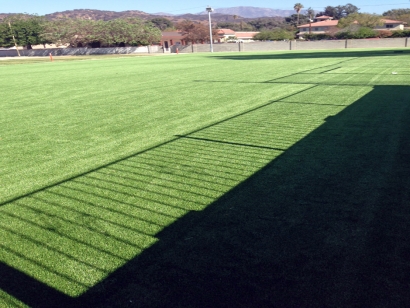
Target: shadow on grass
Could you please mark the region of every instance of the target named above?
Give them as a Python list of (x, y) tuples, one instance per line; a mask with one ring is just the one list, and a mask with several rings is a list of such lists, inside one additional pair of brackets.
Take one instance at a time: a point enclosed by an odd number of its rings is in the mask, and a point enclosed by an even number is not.
[[(410, 300), (408, 285), (410, 242), (408, 235), (410, 216), (409, 204), (410, 142), (407, 133), (410, 126), (409, 86), (376, 86), (371, 92), (349, 106), (331, 105), (328, 98), (323, 98), (326, 104), (305, 104), (291, 96), (292, 104), (279, 100), (197, 131), (145, 152), (111, 164), (82, 176), (13, 201), (1, 208), (2, 260), (7, 262), (0, 265), (0, 288), (28, 305), (36, 307), (123, 307), (127, 306), (240, 307), (274, 306), (278, 307), (337, 306), (405, 306)], [(309, 114), (315, 117), (292, 122)], [(276, 117), (280, 111), (284, 120)]]
[(263, 60), (286, 59), (306, 59), (313, 58), (311, 59), (322, 58), (339, 58), (352, 57), (359, 58), (363, 57), (366, 58), (370, 57), (391, 56), (399, 57), (405, 55), (406, 55), (410, 52), (407, 48), (403, 48), (398, 50), (394, 49), (389, 50), (384, 49), (376, 50), (378, 49), (355, 50), (349, 49), (351, 50), (336, 51), (338, 50), (330, 51), (320, 51), (316, 50), (309, 52), (292, 51), (282, 52), (273, 52), (272, 54), (262, 53), (247, 53), (239, 54), (219, 55), (215, 55), (209, 56), (222, 60)]

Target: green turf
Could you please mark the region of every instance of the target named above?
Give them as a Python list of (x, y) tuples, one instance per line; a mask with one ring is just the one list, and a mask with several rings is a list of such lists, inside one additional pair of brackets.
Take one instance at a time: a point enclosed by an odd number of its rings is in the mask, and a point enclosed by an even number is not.
[[(1, 169), (0, 203), (0, 258), (5, 274), (0, 282), (6, 303), (21, 300), (30, 305), (43, 305), (47, 301), (68, 301), (78, 297), (76, 305), (106, 301), (111, 305), (123, 306), (134, 300), (149, 305), (180, 302), (182, 306), (191, 306), (201, 300), (215, 302), (230, 294), (232, 303), (279, 304), (309, 295), (312, 302), (322, 297), (324, 305), (337, 304), (342, 293), (346, 304), (364, 299), (354, 293), (355, 286), (365, 294), (378, 294), (365, 286), (387, 275), (386, 284), (396, 289), (396, 303), (403, 299), (400, 271), (408, 268), (402, 263), (389, 271), (372, 260), (379, 258), (402, 262), (409, 245), (399, 242), (406, 229), (405, 222), (395, 225), (393, 216), (389, 223), (397, 229), (389, 235), (379, 233), (372, 225), (386, 216), (385, 206), (396, 207), (395, 215), (407, 217), (401, 206), (408, 198), (407, 194), (394, 192), (406, 180), (408, 142), (405, 133), (409, 123), (409, 55), (388, 50), (357, 50), (353, 51), (177, 55), (158, 57), (79, 58), (67, 61), (24, 63), (0, 66), (2, 95), (0, 121)], [(383, 253), (372, 241), (378, 238), (384, 243), (395, 243), (395, 253)], [(25, 294), (20, 291), (21, 285), (31, 285), (34, 292)], [(235, 296), (229, 293), (237, 287), (248, 292)], [(365, 267), (380, 269), (380, 273), (366, 274)], [(18, 283), (6, 287), (5, 280), (15, 277)], [(308, 288), (318, 279), (316, 293)], [(363, 265), (357, 255), (370, 262)]]

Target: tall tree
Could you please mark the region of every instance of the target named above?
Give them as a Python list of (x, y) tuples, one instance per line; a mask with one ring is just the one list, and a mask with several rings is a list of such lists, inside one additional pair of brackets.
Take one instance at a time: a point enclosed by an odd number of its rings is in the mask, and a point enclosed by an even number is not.
[(57, 44), (68, 44), (72, 47), (84, 47), (89, 45), (98, 47), (102, 44), (108, 46), (131, 45), (129, 46), (146, 45), (159, 42), (161, 38), (161, 31), (150, 22), (146, 22), (138, 18), (120, 18), (108, 21), (98, 21), (78, 19), (64, 19), (51, 22), (45, 29), (43, 36)]
[(360, 10), (358, 7), (353, 5), (349, 3), (345, 4), (347, 5), (330, 6), (326, 6), (324, 11), (319, 13), (318, 15), (325, 15), (333, 17), (333, 18), (338, 20), (342, 18), (346, 17), (351, 14), (356, 13)]
[(300, 3), (296, 3), (294, 6), (294, 8), (297, 14), (297, 25), (299, 25), (299, 15), (302, 8), (304, 8), (304, 6)]
[(43, 31), (44, 27), (47, 22), (44, 17), (35, 15), (16, 14), (3, 19), (1, 29), (6, 32), (0, 34), (2, 38), (4, 48), (5, 47), (10, 47), (13, 43), (10, 39), (14, 35), (15, 38), (18, 45), (26, 47), (27, 49), (31, 49), (33, 45), (44, 44), (50, 42), (46, 40), (41, 36)]
[(173, 28), (174, 26), (174, 25), (169, 19), (162, 17), (158, 17), (150, 20), (152, 24), (158, 28), (163, 31), (164, 30), (168, 28)]
[(310, 20), (314, 18), (313, 17), (315, 13), (315, 12), (310, 6), (307, 10), (307, 14)]
[(298, 16), (297, 14), (293, 14), (290, 16), (285, 18), (285, 21), (292, 27), (293, 27), (295, 31), (298, 24), (299, 23), (303, 24), (309, 22), (309, 20), (308, 16), (304, 15), (305, 14), (301, 14)]
[(410, 24), (410, 9), (393, 9), (383, 13), (382, 15), (386, 17), (394, 20), (398, 20)]
[[(184, 36), (185, 41), (193, 43), (209, 41), (210, 39), (209, 30), (208, 26), (205, 25), (200, 23), (196, 23), (190, 20), (184, 20), (176, 24), (176, 28), (181, 31)], [(217, 39), (218, 35), (218, 29), (213, 29), (212, 32), (213, 38)]]
[(390, 18), (395, 19), (399, 18), (399, 16), (404, 15), (409, 15), (410, 13), (410, 9), (406, 8), (402, 9), (395, 9), (389, 10), (383, 13), (382, 15)]

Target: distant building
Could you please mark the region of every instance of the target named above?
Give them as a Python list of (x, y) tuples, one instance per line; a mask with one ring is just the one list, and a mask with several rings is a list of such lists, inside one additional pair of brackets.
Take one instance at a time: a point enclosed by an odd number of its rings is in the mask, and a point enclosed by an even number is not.
[(236, 32), (236, 37), (237, 37), (239, 41), (247, 42), (248, 41), (253, 41), (253, 37), (260, 32)]
[(219, 39), (218, 37), (218, 42), (227, 42), (228, 38), (235, 37), (236, 39), (236, 35), (235, 31), (234, 31), (230, 29), (219, 29), (218, 31)]
[(169, 48), (174, 45), (185, 45), (188, 43), (184, 40), (184, 36), (181, 31), (173, 31), (171, 32), (162, 32), (161, 44), (164, 49), (164, 51), (169, 51)]
[[(235, 41), (241, 41), (245, 42), (253, 40), (254, 35), (258, 34), (260, 32), (236, 32), (230, 29), (218, 29), (218, 37), (213, 37), (214, 42), (223, 43), (227, 42), (228, 38), (233, 37)], [(165, 51), (168, 51), (171, 46), (176, 45), (186, 45), (189, 43), (184, 40), (184, 34), (180, 31), (174, 31), (172, 32), (162, 32), (162, 36), (161, 43)]]
[(385, 23), (381, 26), (373, 28), (376, 30), (394, 30), (392, 31), (399, 30), (404, 30), (404, 26), (406, 23), (401, 21), (385, 19), (382, 19), (383, 23)]
[[(338, 20), (333, 20), (333, 17), (323, 15), (323, 16), (316, 17), (314, 22), (309, 23), (298, 26), (299, 32), (297, 35), (301, 38), (306, 34), (310, 33), (315, 34), (334, 33), (341, 30), (337, 28)], [(382, 19), (383, 25), (374, 28), (374, 30), (403, 30), (406, 23), (401, 21), (394, 20)]]

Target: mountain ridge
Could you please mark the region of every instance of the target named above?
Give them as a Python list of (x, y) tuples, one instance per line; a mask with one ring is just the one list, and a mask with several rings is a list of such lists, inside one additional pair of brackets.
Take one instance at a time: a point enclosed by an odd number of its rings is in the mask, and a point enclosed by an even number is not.
[[(114, 11), (87, 9), (75, 9), (56, 12), (44, 15), (47, 19), (52, 20), (63, 18), (74, 18), (98, 20), (110, 20), (118, 18), (137, 17), (144, 19), (150, 19), (158, 17), (164, 17), (176, 22), (185, 19), (191, 19), (197, 21), (203, 21), (207, 20), (207, 13), (205, 12), (181, 14), (170, 14), (165, 12), (157, 13), (148, 13), (138, 10)], [(270, 17), (286, 17), (296, 13), (294, 10), (286, 10), (265, 8), (246, 6), (239, 6), (237, 7), (221, 8), (215, 9), (212, 15), (212, 20), (217, 22), (220, 21), (230, 21), (238, 19), (242, 19)], [(0, 19), (10, 15), (14, 15), (19, 13), (0, 13)]]

